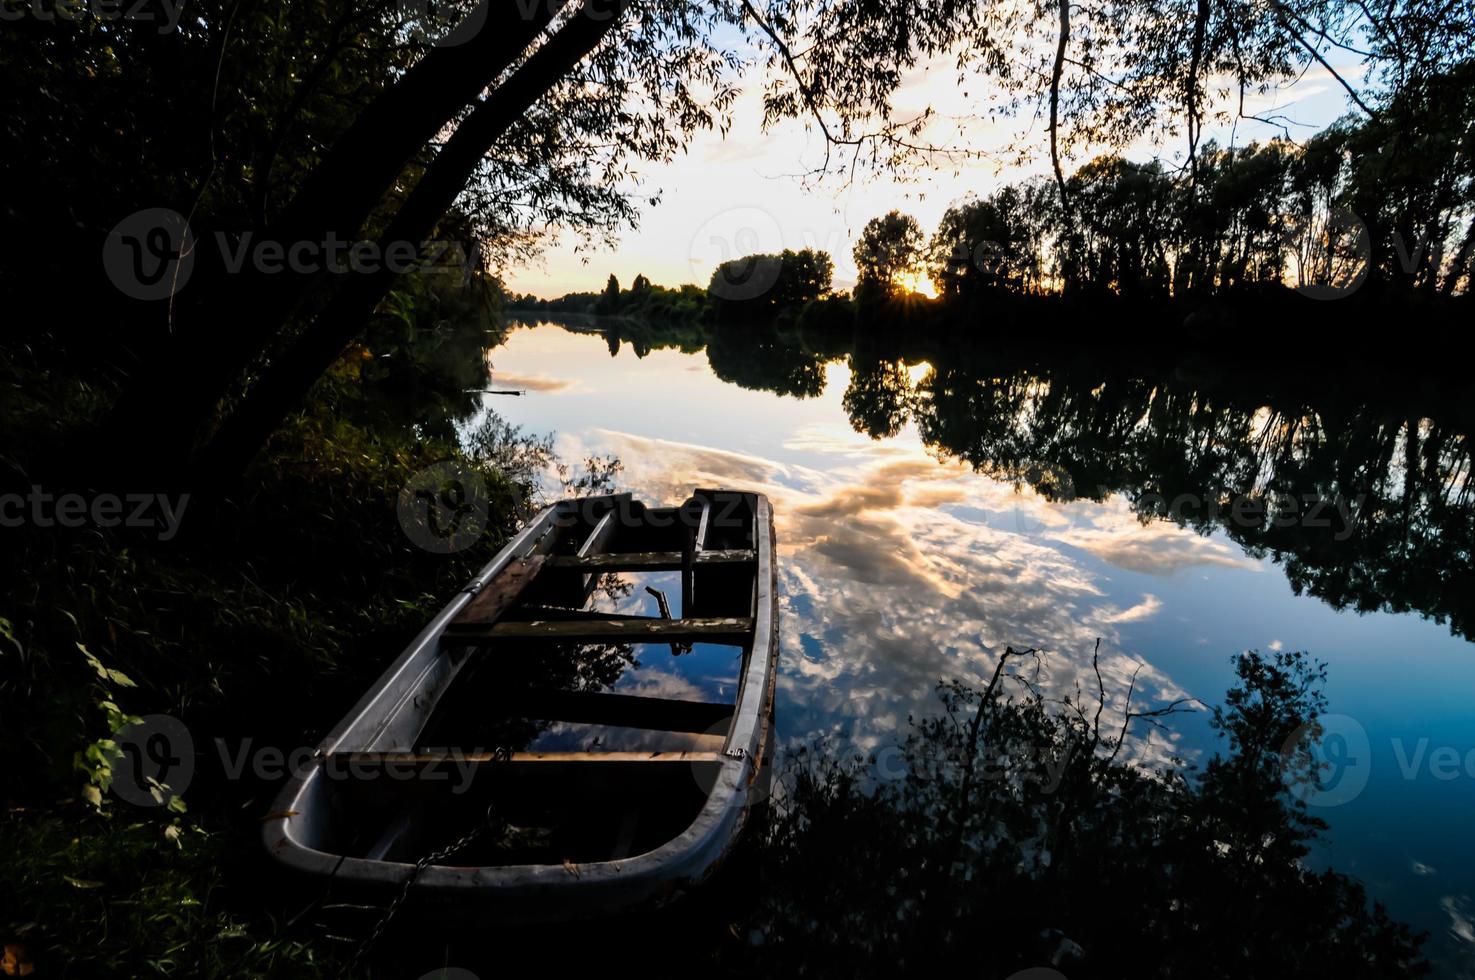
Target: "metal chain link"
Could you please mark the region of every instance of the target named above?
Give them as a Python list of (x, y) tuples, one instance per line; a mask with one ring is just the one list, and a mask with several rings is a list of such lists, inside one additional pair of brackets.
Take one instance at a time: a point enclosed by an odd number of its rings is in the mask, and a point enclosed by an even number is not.
[(450, 857), (467, 847), (490, 829), (494, 822), (494, 808), (489, 806), (482, 824), (473, 828), (459, 839), (438, 850), (425, 855), (414, 866), (404, 882), (399, 893), (389, 905), (368, 936), (357, 949), (348, 967), (348, 975), (353, 975), (363, 959), (379, 940), (390, 922), (408, 897), (411, 887), (426, 868)]

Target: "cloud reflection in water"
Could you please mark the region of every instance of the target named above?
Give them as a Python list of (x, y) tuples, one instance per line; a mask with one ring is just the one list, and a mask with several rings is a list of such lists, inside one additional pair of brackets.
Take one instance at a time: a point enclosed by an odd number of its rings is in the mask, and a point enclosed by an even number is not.
[[(1258, 568), (1221, 542), (1165, 523), (1142, 525), (1120, 501), (1052, 503), (1031, 492), (891, 444), (865, 454), (865, 443), (806, 435), (805, 448), (835, 454), (836, 465), (822, 471), (754, 456), (607, 430), (595, 430), (584, 444), (566, 438), (568, 453), (612, 452), (626, 462), (626, 483), (644, 498), (676, 503), (695, 486), (719, 485), (767, 493), (774, 505), (779, 545), (783, 648), (779, 722), (785, 740), (836, 733), (867, 749), (902, 736), (909, 715), (932, 711), (937, 680), (986, 678), (1004, 647), (1036, 647), (1050, 654), (1041, 683), (1054, 694), (1096, 689), (1090, 659), (1097, 636), (1102, 640), (1101, 666), (1111, 706), (1121, 711), (1123, 694), (1136, 671), (1136, 706), (1186, 695), (1170, 676), (1124, 647), (1118, 626), (1154, 618), (1163, 604), (1151, 593), (1122, 608), (1097, 587), (1081, 551), (1127, 569), (1172, 574), (1198, 564)], [(1176, 751), (1158, 735), (1154, 757)]]

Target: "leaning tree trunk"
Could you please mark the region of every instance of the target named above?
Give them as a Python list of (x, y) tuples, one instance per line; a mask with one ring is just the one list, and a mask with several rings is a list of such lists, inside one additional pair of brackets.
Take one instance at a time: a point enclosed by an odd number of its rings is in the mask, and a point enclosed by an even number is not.
[[(457, 128), (391, 221), (380, 240), (381, 249), (394, 242), (424, 242), (475, 173), (478, 164), (502, 135), (541, 97), (592, 51), (613, 27), (625, 0), (586, 5)], [(312, 386), (354, 338), (393, 283), (396, 274), (382, 264), (372, 272), (354, 273), (291, 347), (273, 361), (201, 454), (199, 469), (206, 482), (221, 487), (238, 477), (286, 415), (299, 405)]]
[[(252, 243), (275, 242), (287, 248), (296, 242), (352, 241), (396, 177), (420, 149), (503, 72), (543, 31), (567, 0), (547, 0), (529, 5), (519, 0), (487, 4), (483, 27), (462, 44), (435, 48), (365, 109), (307, 178), (281, 216)], [(175, 473), (188, 455), (200, 427), (248, 365), (271, 344), (298, 304), (324, 272), (262, 271), (247, 263), (228, 279), (217, 300), (185, 311), (179, 335), (148, 361), (124, 391), (107, 426), (104, 446), (110, 459), (149, 477)]]

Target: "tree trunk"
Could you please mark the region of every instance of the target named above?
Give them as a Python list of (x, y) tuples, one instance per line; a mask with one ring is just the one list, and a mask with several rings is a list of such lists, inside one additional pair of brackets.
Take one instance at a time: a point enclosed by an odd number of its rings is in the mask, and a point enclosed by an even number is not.
[(1065, 56), (1070, 37), (1070, 0), (1059, 0), (1059, 29), (1056, 52), (1052, 68), (1049, 101), (1049, 120), (1050, 152), (1053, 171), (1059, 191), (1062, 207), (1068, 227), (1072, 221), (1066, 186), (1059, 154), (1058, 139), (1060, 87), (1064, 68)]
[[(360, 115), (307, 178), (280, 217), (252, 243), (326, 242), (330, 234), (347, 243), (352, 240), (408, 160), (531, 45), (567, 0), (510, 0), (484, 4), (486, 22), (461, 45), (434, 48)], [(181, 334), (148, 362), (123, 393), (106, 428), (104, 449), (117, 450), (112, 457), (142, 475), (169, 474), (185, 461), (198, 430), (243, 371), (279, 333), (295, 307), (324, 272), (262, 271), (246, 262), (237, 274), (228, 274), (215, 301), (184, 311)]]
[[(513, 123), (584, 58), (614, 26), (625, 0), (586, 5), (459, 126), (421, 178), (382, 236), (381, 247), (391, 242), (425, 241), (471, 179), (479, 162)], [(289, 412), (293, 410), (353, 338), (392, 285), (396, 274), (381, 266), (372, 272), (354, 273), (294, 344), (271, 364), (200, 456), (200, 473), (211, 485), (222, 486), (236, 479)]]

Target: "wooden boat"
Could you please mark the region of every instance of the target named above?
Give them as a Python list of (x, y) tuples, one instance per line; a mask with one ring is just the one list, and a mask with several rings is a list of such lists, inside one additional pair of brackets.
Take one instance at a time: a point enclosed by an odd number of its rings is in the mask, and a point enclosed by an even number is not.
[[(285, 866), (351, 889), (407, 891), (411, 900), (485, 910), (503, 921), (554, 921), (605, 914), (681, 894), (713, 874), (738, 841), (754, 807), (765, 795), (778, 643), (772, 517), (764, 495), (699, 489), (680, 507), (646, 507), (626, 494), (563, 501), (544, 510), (429, 623), (284, 786), (263, 831), (268, 851)], [(500, 828), (434, 864), (425, 859), (478, 825), (490, 813)]]

